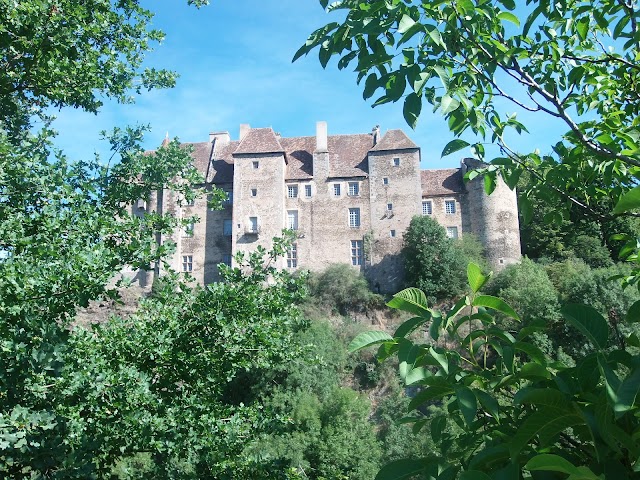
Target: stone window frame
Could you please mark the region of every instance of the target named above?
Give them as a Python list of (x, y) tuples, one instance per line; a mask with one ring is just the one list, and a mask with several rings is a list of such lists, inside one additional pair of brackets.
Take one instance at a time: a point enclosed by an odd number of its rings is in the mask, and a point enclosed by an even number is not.
[(361, 266), (363, 262), (363, 240), (350, 240), (351, 258), (351, 264), (354, 266)]
[(384, 186), (388, 186), (389, 184), (389, 177), (383, 177), (383, 184)]
[(386, 208), (387, 211), (393, 211), (393, 203), (387, 203)]
[(183, 254), (182, 257), (182, 272), (185, 273), (192, 272), (193, 270), (193, 255), (191, 254)]
[[(290, 209), (292, 210), (287, 210), (287, 215), (286, 228), (294, 231), (299, 229), (299, 211), (296, 209)], [(295, 225), (291, 226), (290, 219), (290, 214), (294, 214), (293, 216), (294, 220), (294, 224)]]
[(298, 264), (298, 254), (297, 243), (294, 243), (290, 245), (292, 246), (287, 250), (287, 268), (297, 268)]
[(361, 215), (360, 208), (358, 207), (353, 207), (348, 209), (348, 224), (350, 228), (360, 228), (361, 224)]
[[(249, 231), (254, 233), (258, 233), (259, 231), (259, 218), (256, 216), (250, 216), (249, 219)], [(255, 218), (255, 223), (254, 221)]]
[(298, 188), (298, 184), (288, 184), (287, 187), (287, 197), (290, 198), (298, 198), (299, 191)]
[(396, 238), (396, 231), (395, 229), (391, 229), (390, 232), (390, 237), (392, 238)]
[(400, 157), (393, 157), (392, 161), (392, 165), (395, 167), (399, 167), (400, 165)]
[(253, 169), (259, 169), (259, 161), (252, 161), (252, 165)]
[(348, 186), (347, 195), (350, 196), (360, 196), (360, 182), (356, 181), (350, 181), (352, 182), (348, 182)]
[(254, 198), (257, 197), (257, 192), (258, 192), (257, 188), (251, 188), (250, 191), (250, 196)]
[(446, 229), (446, 233), (448, 238), (455, 239), (459, 238), (458, 227), (456, 226), (447, 226)]
[(336, 197), (340, 197), (341, 195), (341, 184), (339, 183), (333, 183), (333, 196)]
[[(446, 215), (455, 215), (457, 212), (457, 208), (455, 199), (445, 199), (444, 202), (444, 210)], [(452, 208), (448, 208), (451, 204)]]
[(425, 216), (429, 215), (433, 215), (433, 201), (431, 200), (422, 200), (422, 215)]
[(304, 184), (305, 192), (305, 197), (308, 198), (312, 197), (312, 188), (311, 184), (306, 184), (305, 186)]

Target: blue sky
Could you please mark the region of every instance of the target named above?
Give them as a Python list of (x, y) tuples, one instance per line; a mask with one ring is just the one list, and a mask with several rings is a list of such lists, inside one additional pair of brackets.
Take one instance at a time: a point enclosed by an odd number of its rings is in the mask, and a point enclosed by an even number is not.
[[(364, 101), (354, 73), (348, 70), (338, 71), (335, 60), (323, 71), (315, 52), (291, 64), (292, 56), (314, 29), (336, 19), (336, 14), (326, 14), (316, 0), (213, 0), (210, 6), (199, 9), (187, 6), (185, 0), (157, 0), (147, 3), (155, 12), (154, 26), (166, 32), (167, 38), (148, 58), (149, 65), (176, 70), (181, 75), (174, 89), (146, 92), (137, 98), (135, 105), (119, 105), (108, 101), (97, 116), (70, 109), (59, 110), (55, 127), (59, 132), (58, 145), (74, 160), (107, 150), (106, 143), (99, 140), (101, 130), (137, 123), (150, 124), (152, 130), (145, 139), (144, 148), (152, 149), (159, 145), (166, 133), (183, 141), (206, 141), (210, 131), (227, 131), (237, 140), (241, 123), (248, 123), (253, 127), (271, 127), (283, 136), (315, 135), (315, 121), (326, 120), (330, 134), (366, 133), (379, 124), (382, 131), (401, 127), (422, 150), (422, 168), (457, 167), (461, 156), (469, 155), (468, 150), (440, 159), (442, 148), (453, 138), (439, 113), (425, 109), (414, 132), (404, 122), (401, 103), (384, 105), (374, 108)], [(530, 127), (531, 134), (515, 140), (514, 145), (522, 150), (540, 148), (543, 153), (549, 150), (549, 138), (557, 137), (558, 127), (544, 118), (518, 117)]]

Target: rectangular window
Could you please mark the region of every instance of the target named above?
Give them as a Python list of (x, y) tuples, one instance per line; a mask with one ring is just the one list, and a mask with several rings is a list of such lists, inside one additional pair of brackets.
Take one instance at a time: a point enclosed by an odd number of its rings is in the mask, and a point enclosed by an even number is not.
[(455, 200), (445, 200), (445, 213), (448, 214), (455, 214), (456, 212), (456, 207)]
[(256, 197), (257, 195), (257, 190), (256, 188), (252, 188), (251, 191), (251, 197)]
[(298, 244), (294, 243), (287, 252), (287, 267), (290, 268), (297, 268), (298, 261), (297, 254), (297, 245)]
[(422, 215), (432, 215), (432, 202), (429, 200), (422, 202)]
[(186, 201), (185, 205), (191, 207), (195, 206), (195, 199), (190, 199), (192, 200), (186, 200)]
[(233, 203), (233, 191), (225, 191), (226, 197), (222, 204), (225, 206), (231, 206)]
[(183, 255), (182, 258), (182, 271), (185, 272), (191, 272), (193, 269), (193, 256), (191, 255)]
[(394, 157), (393, 160), (393, 165), (395, 166), (399, 166), (400, 164), (400, 158), (398, 157)]
[(226, 236), (232, 236), (232, 220), (230, 219), (224, 219), (223, 222), (223, 235)]
[(453, 226), (455, 227), (446, 227), (446, 229), (447, 237), (455, 239), (458, 238), (458, 231), (457, 227)]
[(291, 230), (297, 230), (298, 228), (298, 211), (296, 210), (291, 210), (287, 211), (287, 228)]
[(182, 237), (184, 238), (193, 237), (194, 233), (194, 223), (188, 223), (184, 228), (182, 232)]
[(362, 265), (363, 251), (363, 240), (350, 240), (351, 252), (351, 259), (352, 265)]
[(297, 198), (298, 196), (298, 186), (296, 185), (289, 185), (288, 188), (288, 198)]
[(305, 196), (307, 197), (311, 197), (312, 195), (312, 186), (310, 185), (305, 185)]
[(258, 169), (259, 167), (259, 162), (257, 161), (253, 161), (252, 163), (253, 169)]
[(258, 233), (258, 217), (249, 217), (249, 224), (250, 232)]
[(387, 211), (392, 211), (393, 209), (393, 205), (392, 203), (388, 203), (387, 206)]
[(387, 177), (383, 177), (383, 185), (389, 185), (389, 178)]
[(359, 183), (357, 182), (349, 182), (348, 185), (348, 195), (351, 196), (359, 196)]
[(146, 210), (147, 206), (146, 202), (144, 199), (140, 199), (136, 201), (136, 206), (138, 210)]
[(334, 191), (334, 196), (340, 196), (341, 194), (341, 185), (339, 184), (335, 184), (333, 185)]
[(222, 263), (226, 265), (231, 266), (232, 259), (232, 255), (230, 254), (223, 254), (222, 259)]
[(349, 208), (349, 226), (353, 228), (360, 227), (360, 208)]
[(396, 236), (396, 230), (392, 230), (394, 229), (390, 230), (390, 236), (391, 238), (395, 238)]

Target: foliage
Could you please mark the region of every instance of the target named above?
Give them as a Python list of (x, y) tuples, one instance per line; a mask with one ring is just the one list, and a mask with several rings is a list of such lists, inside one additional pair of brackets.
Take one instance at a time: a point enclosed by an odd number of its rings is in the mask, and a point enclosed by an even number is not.
[[(100, 97), (110, 97), (122, 102), (131, 102), (131, 93), (154, 88), (174, 86), (176, 74), (167, 70), (142, 67), (146, 53), (152, 50), (153, 44), (161, 42), (164, 36), (161, 31), (151, 28), (153, 13), (140, 5), (138, 0), (115, 2), (107, 0), (92, 0), (80, 2), (69, 0), (35, 1), (31, 0), (18, 2), (1, 0), (0, 8), (0, 124), (14, 132), (29, 125), (31, 117), (36, 114), (44, 115), (49, 107), (72, 106), (96, 113), (102, 104)], [(190, 0), (192, 4), (201, 5), (207, 2), (202, 0)]]
[[(640, 366), (638, 358), (621, 346), (613, 344), (606, 321), (595, 309), (582, 305), (568, 305), (562, 308), (562, 316), (591, 345), (593, 352), (579, 359), (576, 366), (570, 367), (546, 357), (528, 338), (537, 328), (522, 328), (518, 332), (502, 329), (496, 318), (497, 312), (517, 322), (521, 319), (510, 306), (499, 298), (478, 293), (487, 280), (477, 266), (469, 265), (468, 276), (471, 292), (446, 314), (428, 308), (424, 293), (414, 288), (407, 289), (394, 296), (389, 306), (411, 313), (415, 316), (400, 326), (393, 336), (383, 332), (366, 332), (355, 338), (349, 348), (353, 351), (373, 345), (380, 345), (378, 357), (382, 360), (396, 354), (400, 363), (400, 375), (406, 385), (419, 389), (409, 404), (409, 418), (416, 431), (427, 427), (437, 448), (426, 457), (397, 460), (382, 468), (376, 479), (425, 478), (535, 478), (542, 472), (553, 478), (636, 478), (639, 447), (636, 439), (640, 430), (637, 395), (640, 383)], [(408, 337), (410, 333), (429, 325), (426, 344), (417, 343)], [(447, 414), (426, 417), (424, 408), (433, 404), (445, 406)], [(473, 322), (479, 325), (468, 334), (463, 327)], [(455, 345), (456, 349), (442, 348), (441, 343)], [(631, 334), (626, 342), (638, 344)], [(457, 430), (445, 428), (451, 424), (459, 426)]]
[[(381, 92), (373, 105), (404, 100), (404, 115), (408, 124), (414, 127), (425, 103), (442, 112), (454, 136), (469, 132), (478, 138), (473, 145), (459, 138), (451, 141), (442, 152), (447, 155), (471, 146), (475, 156), (484, 157), (486, 140), (497, 145), (500, 152), (485, 172), (492, 178), (499, 170), (512, 189), (524, 169), (532, 174), (521, 203), (525, 212), (532, 212), (527, 200), (531, 196), (560, 202), (567, 209), (576, 208), (600, 216), (610, 216), (612, 208), (625, 193), (629, 194), (614, 213), (621, 213), (640, 206), (640, 189), (633, 189), (640, 162), (638, 115), (640, 110), (637, 56), (640, 39), (638, 24), (639, 10), (635, 4), (608, 0), (585, 3), (554, 3), (547, 0), (531, 0), (517, 6), (513, 0), (449, 2), (444, 1), (372, 0), (341, 0), (330, 5), (329, 11), (346, 10), (342, 19), (317, 29), (295, 55), (294, 60), (317, 48), (321, 65), (326, 66), (333, 55), (339, 56), (338, 68), (356, 67), (358, 82), (364, 80), (364, 99)], [(546, 115), (557, 119), (567, 130), (546, 156), (536, 152), (516, 152), (508, 145), (509, 135), (528, 131), (513, 113), (501, 113), (506, 108)], [(490, 191), (495, 182), (489, 181), (485, 183)], [(328, 0), (319, 0), (326, 9)]]
[(404, 245), (403, 252), (405, 271), (405, 282), (409, 285), (415, 285), (424, 291), (430, 304), (446, 298), (454, 297), (463, 291), (466, 260), (455, 246), (454, 240), (447, 238), (444, 228), (431, 218), (427, 216), (417, 216), (412, 219), (408, 228), (404, 235)]
[(543, 319), (549, 322), (559, 319), (559, 306), (556, 289), (547, 274), (544, 267), (524, 257), (519, 263), (510, 265), (495, 276), (487, 286), (487, 292), (492, 295), (500, 297), (515, 308), (521, 314), (523, 321), (528, 322), (537, 319)]
[(319, 274), (311, 274), (309, 280), (310, 300), (326, 310), (336, 308), (339, 314), (344, 315), (351, 313), (365, 312), (382, 304), (382, 297), (372, 292), (366, 279), (357, 271), (345, 264), (332, 264)]

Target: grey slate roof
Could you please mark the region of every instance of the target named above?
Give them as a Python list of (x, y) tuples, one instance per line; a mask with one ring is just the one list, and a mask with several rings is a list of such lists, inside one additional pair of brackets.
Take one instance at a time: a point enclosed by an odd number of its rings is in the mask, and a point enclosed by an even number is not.
[(457, 168), (456, 169), (426, 170), (421, 171), (422, 196), (432, 196), (452, 194), (464, 193), (465, 189), (463, 179), (463, 175), (461, 169)]
[(417, 145), (411, 141), (403, 131), (399, 129), (392, 130), (388, 130), (382, 138), (371, 150), (372, 151), (400, 150), (407, 149), (418, 149)]

